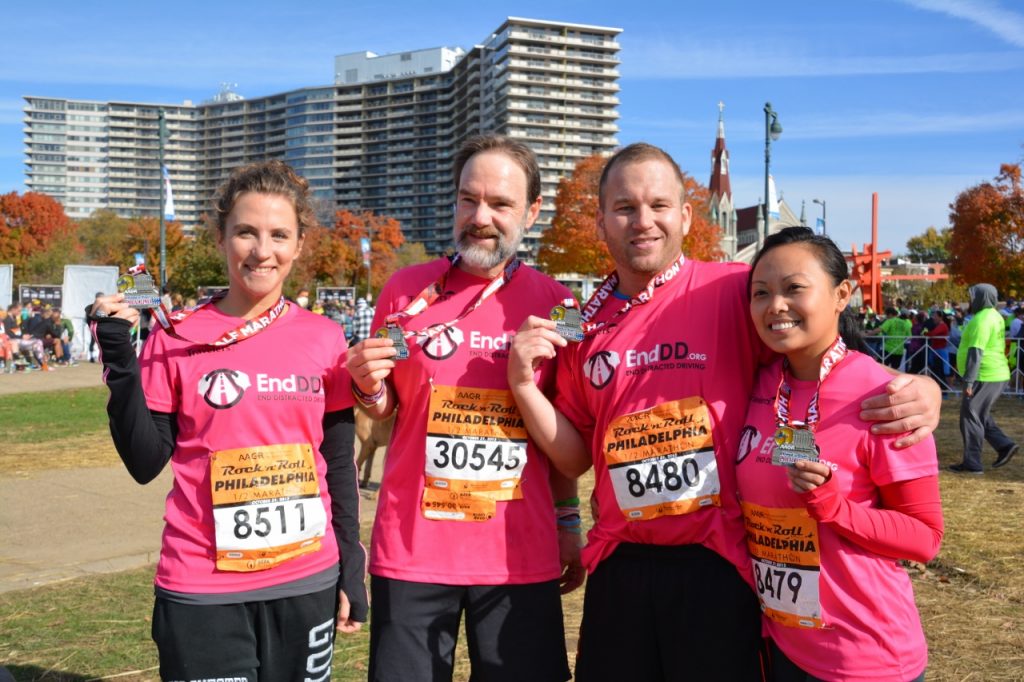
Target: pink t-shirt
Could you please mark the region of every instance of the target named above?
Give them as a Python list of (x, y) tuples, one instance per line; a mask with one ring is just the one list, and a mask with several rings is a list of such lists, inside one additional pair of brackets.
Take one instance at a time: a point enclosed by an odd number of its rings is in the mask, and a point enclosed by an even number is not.
[[(455, 325), (454, 329), (423, 347), (413, 337), (408, 340), (410, 358), (397, 363), (391, 377), (398, 399), (398, 412), (385, 464), (371, 546), (370, 572), (377, 576), (408, 581), (451, 584), (518, 584), (552, 580), (561, 575), (548, 460), (525, 437), (525, 431), (508, 387), (506, 371), (509, 345), (514, 333), (530, 314), (547, 317), (551, 308), (572, 295), (564, 286), (526, 266), (519, 267), (510, 282)], [(452, 479), (489, 476), (499, 468), (509, 471), (523, 458), (520, 483), (521, 498), (493, 502), (493, 517), (482, 521), (445, 519), (442, 512), (428, 519), (425, 496), (427, 468), (441, 463)], [(489, 281), (452, 268), (443, 295), (420, 314), (401, 323), (407, 331), (417, 331), (455, 319), (475, 301)], [(449, 267), (446, 259), (402, 269), (391, 278), (380, 295), (372, 328), (379, 330), (388, 314), (401, 310)], [(537, 378), (543, 388), (553, 384), (554, 363), (543, 363)], [(519, 442), (513, 452), (506, 436)], [(443, 490), (432, 484), (428, 496)], [(493, 431), (494, 424), (501, 424), (505, 432)]]
[[(276, 586), (313, 575), (338, 563), (338, 550), (331, 524), (331, 509), (325, 481), (326, 465), (318, 449), (323, 439), (322, 420), (325, 413), (350, 407), (353, 403), (345, 361), (347, 347), (340, 326), (291, 304), (283, 315), (255, 336), (218, 350), (169, 336), (161, 328), (148, 337), (140, 359), (142, 380), (148, 406), (155, 411), (177, 413), (178, 439), (171, 461), (175, 481), (166, 501), (165, 526), (155, 583), (162, 588), (182, 593), (223, 594)], [(243, 571), (217, 568), (216, 548), (238, 552), (243, 558), (221, 557), (238, 567), (259, 544), (308, 546), (312, 532), (321, 532), (318, 550), (302, 553), (263, 570)], [(178, 326), (180, 334), (195, 341), (208, 342), (243, 323), (208, 304)], [(218, 512), (213, 508), (215, 487)]]
[[(755, 582), (764, 608), (766, 629), (782, 651), (803, 670), (821, 679), (870, 680), (877, 682), (905, 682), (921, 674), (927, 663), (927, 648), (908, 575), (896, 560), (877, 555), (838, 535), (827, 523), (817, 523), (806, 514), (802, 496), (790, 490), (785, 467), (770, 464), (776, 426), (774, 404), (781, 373), (781, 360), (761, 370), (752, 398), (738, 453), (737, 480), (747, 519), (751, 552), (754, 556)], [(894, 436), (873, 436), (859, 414), (861, 401), (882, 391), (892, 377), (877, 362), (853, 351), (825, 378), (820, 397), (821, 422), (815, 434), (821, 460), (831, 467), (838, 492), (854, 503), (878, 507), (880, 486), (938, 474), (934, 441), (930, 438), (902, 451), (893, 448)], [(803, 420), (817, 382), (791, 381), (793, 396), (792, 419)]]
[(556, 406), (575, 424), (592, 447), (599, 520), (589, 533), (582, 559), (590, 572), (622, 542), (663, 545), (703, 544), (735, 565), (744, 579), (749, 581), (750, 567), (735, 489), (733, 461), (743, 416), (759, 360), (769, 357), (752, 327), (747, 306), (747, 266), (733, 263), (705, 263), (686, 259), (677, 275), (654, 291), (653, 300), (615, 317), (626, 302), (609, 297), (593, 321), (610, 320), (610, 324), (565, 350), (558, 366)]

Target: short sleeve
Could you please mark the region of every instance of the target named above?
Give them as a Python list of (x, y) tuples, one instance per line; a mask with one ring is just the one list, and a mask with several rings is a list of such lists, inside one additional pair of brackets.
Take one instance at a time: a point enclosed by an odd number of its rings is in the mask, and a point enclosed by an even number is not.
[(900, 435), (890, 436), (870, 436), (870, 459), (868, 466), (872, 481), (879, 487), (899, 482), (930, 476), (938, 476), (938, 463), (934, 438), (930, 436), (913, 446), (897, 450), (893, 445)]
[(177, 371), (172, 365), (167, 352), (167, 343), (169, 338), (163, 330), (159, 330), (149, 335), (143, 346), (139, 360), (142, 385), (148, 406), (151, 410), (168, 413), (178, 412), (180, 401), (180, 383)]
[(555, 374), (555, 395), (554, 406), (567, 417), (586, 440), (590, 442), (595, 423), (594, 416), (587, 407), (585, 394), (578, 381), (577, 375), (571, 370), (578, 365), (577, 346), (559, 353)]

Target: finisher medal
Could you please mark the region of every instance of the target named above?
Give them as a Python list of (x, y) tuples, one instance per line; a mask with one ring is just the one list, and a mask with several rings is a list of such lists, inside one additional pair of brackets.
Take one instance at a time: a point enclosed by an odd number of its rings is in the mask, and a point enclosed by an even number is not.
[(142, 270), (136, 272), (137, 268), (132, 268), (129, 272), (120, 276), (117, 281), (118, 292), (124, 294), (124, 300), (131, 308), (140, 309), (151, 309), (160, 307), (160, 297), (152, 276)]
[(816, 446), (813, 432), (805, 428), (785, 426), (780, 426), (774, 435), (775, 445), (772, 454), (772, 465), (789, 466), (800, 460), (815, 462), (819, 461), (818, 454), (818, 447)]
[(551, 310), (550, 319), (556, 322), (556, 332), (568, 341), (573, 342), (581, 342), (584, 338), (581, 322), (581, 315), (579, 309), (574, 307), (568, 308), (559, 304)]
[(405, 360), (409, 358), (409, 349), (404, 336), (402, 329), (396, 326), (389, 326), (380, 328), (375, 335), (380, 338), (389, 338), (392, 340), (397, 353), (393, 358), (395, 360)]

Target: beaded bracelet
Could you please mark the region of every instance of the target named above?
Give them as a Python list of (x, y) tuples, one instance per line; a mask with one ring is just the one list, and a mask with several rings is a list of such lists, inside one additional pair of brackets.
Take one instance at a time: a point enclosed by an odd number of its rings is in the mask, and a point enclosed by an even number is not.
[(381, 381), (381, 386), (374, 394), (365, 394), (353, 380), (350, 385), (354, 396), (364, 407), (369, 408), (373, 407), (379, 404), (384, 400), (386, 392), (386, 381)]

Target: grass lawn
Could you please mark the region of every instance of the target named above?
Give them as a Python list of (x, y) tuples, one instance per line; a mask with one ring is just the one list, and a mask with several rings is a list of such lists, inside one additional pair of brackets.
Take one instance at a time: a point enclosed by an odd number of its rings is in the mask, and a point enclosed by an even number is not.
[[(989, 470), (985, 476), (959, 476), (945, 472), (940, 475), (947, 531), (939, 558), (929, 564), (909, 566), (930, 647), (929, 682), (1007, 682), (1024, 680), (1024, 560), (1024, 453), (1000, 470)], [(132, 681), (157, 679), (155, 648), (149, 639), (152, 568), (77, 580), (0, 595), (0, 661), (20, 680), (79, 681), (101, 679)], [(94, 438), (105, 433), (102, 396), (80, 391), (74, 401), (78, 407), (62, 410), (60, 417), (78, 425), (53, 431), (54, 414), (44, 423), (45, 399), (6, 434), (16, 442), (30, 439), (37, 451), (52, 452), (52, 443)], [(337, 640), (334, 680), (364, 680), (368, 635), (366, 629), (358, 635)], [(950, 399), (944, 406), (943, 419), (936, 436), (941, 467), (960, 460), (960, 439), (957, 424), (959, 401)], [(995, 419), (1012, 437), (1024, 442), (1024, 403), (1005, 398), (996, 406)], [(563, 602), (570, 659), (575, 648), (583, 589), (567, 596)], [(459, 647), (456, 680), (468, 680), (468, 666), (463, 637)], [(0, 453), (0, 476), (25, 470), (8, 466), (9, 460)], [(82, 463), (70, 450), (46, 465), (64, 466), (61, 456)], [(11, 414), (10, 397), (0, 399), (0, 416)], [(588, 493), (592, 480), (589, 475), (581, 480), (581, 498)], [(369, 540), (369, 514), (364, 519), (364, 538)], [(107, 453), (103, 466), (118, 461)], [(987, 465), (995, 454), (986, 452)]]

